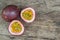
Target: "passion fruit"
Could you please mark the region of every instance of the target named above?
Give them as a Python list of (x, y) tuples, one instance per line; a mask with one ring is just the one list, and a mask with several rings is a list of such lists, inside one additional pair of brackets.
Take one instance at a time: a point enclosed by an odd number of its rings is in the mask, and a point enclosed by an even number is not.
[(22, 10), (20, 16), (21, 14), (21, 18), (26, 22), (29, 23), (34, 21), (35, 17), (35, 10), (34, 9), (29, 7), (30, 8), (26, 8)]
[(10, 24), (8, 28), (9, 32), (13, 35), (19, 35), (23, 34), (24, 30), (24, 26), (23, 25), (20, 21), (16, 20), (13, 20)]
[(19, 14), (19, 8), (15, 5), (9, 5), (5, 7), (2, 11), (2, 15), (3, 19), (5, 19), (7, 21), (11, 21), (17, 18)]

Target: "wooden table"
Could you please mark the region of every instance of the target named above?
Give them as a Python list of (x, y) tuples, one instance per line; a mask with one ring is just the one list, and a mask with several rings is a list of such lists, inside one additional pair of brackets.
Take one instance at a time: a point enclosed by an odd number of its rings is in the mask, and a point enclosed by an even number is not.
[[(0, 0), (0, 40), (60, 40), (60, 0)], [(21, 8), (27, 7), (31, 7), (35, 9), (36, 13), (36, 17), (34, 21), (34, 22), (28, 24), (26, 23), (22, 20), (20, 20), (23, 24), (25, 28), (25, 31), (23, 35), (19, 36), (12, 36), (9, 32), (8, 30), (9, 22), (6, 22), (6, 21), (2, 19), (1, 14), (2, 10), (5, 6), (9, 5), (12, 4), (17, 5), (19, 8), (23, 7)]]

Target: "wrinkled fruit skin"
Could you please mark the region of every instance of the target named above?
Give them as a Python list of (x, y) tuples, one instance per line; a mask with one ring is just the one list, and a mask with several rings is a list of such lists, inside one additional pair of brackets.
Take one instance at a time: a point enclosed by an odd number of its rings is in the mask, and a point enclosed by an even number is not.
[(5, 19), (7, 21), (11, 21), (17, 18), (19, 14), (19, 10), (17, 6), (13, 5), (9, 5), (5, 7), (2, 11), (2, 15), (3, 19)]

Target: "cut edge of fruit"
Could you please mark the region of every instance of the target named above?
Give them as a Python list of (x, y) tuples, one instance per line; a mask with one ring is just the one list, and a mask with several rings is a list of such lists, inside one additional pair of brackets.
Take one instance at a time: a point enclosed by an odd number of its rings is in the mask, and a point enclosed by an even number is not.
[[(10, 24), (8, 28), (9, 32), (13, 35), (22, 35), (24, 31), (24, 27), (21, 22), (17, 20), (13, 20)], [(18, 22), (21, 26), (22, 27), (22, 31), (18, 33), (15, 33), (11, 31), (11, 26), (14, 22)]]
[[(21, 11), (21, 17), (25, 22), (29, 23), (34, 21), (35, 17), (35, 10), (33, 8), (29, 7), (24, 9)], [(33, 14), (33, 18), (30, 20), (26, 20), (24, 17), (23, 19), (22, 13), (26, 10), (30, 10), (28, 9), (32, 10)]]

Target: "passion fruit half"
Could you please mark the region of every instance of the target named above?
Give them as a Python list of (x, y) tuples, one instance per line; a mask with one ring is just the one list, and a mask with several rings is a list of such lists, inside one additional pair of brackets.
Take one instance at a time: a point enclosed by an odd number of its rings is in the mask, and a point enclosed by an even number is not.
[(19, 14), (19, 8), (15, 5), (9, 5), (5, 7), (2, 11), (2, 15), (3, 19), (5, 19), (7, 21), (11, 21), (17, 18)]
[(29, 7), (30, 8), (26, 8), (22, 10), (20, 16), (21, 14), (21, 18), (26, 22), (29, 23), (34, 21), (35, 17), (35, 10), (34, 9)]
[(19, 35), (23, 34), (24, 30), (24, 26), (23, 25), (20, 21), (16, 20), (13, 20), (10, 24), (8, 28), (9, 32), (13, 35)]

